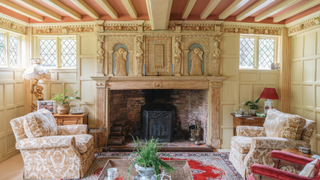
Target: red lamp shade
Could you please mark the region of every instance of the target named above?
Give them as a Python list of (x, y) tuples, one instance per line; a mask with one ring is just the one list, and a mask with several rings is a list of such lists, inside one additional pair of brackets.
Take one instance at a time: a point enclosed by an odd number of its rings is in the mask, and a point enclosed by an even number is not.
[(278, 95), (275, 89), (276, 88), (265, 88), (262, 93), (261, 92), (260, 98), (267, 99), (279, 99)]

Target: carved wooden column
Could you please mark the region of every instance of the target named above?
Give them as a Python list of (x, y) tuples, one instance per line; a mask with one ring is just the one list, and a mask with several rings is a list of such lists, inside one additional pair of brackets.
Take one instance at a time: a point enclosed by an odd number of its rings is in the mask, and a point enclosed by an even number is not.
[(103, 72), (104, 68), (103, 70), (104, 64), (104, 47), (103, 47), (105, 40), (105, 36), (101, 35), (98, 35), (97, 38), (98, 43), (97, 58), (97, 76), (104, 76), (104, 70)]
[(212, 60), (213, 64), (213, 75), (220, 75), (220, 53), (221, 55), (220, 46), (220, 36), (215, 36), (213, 40), (213, 47), (212, 54), (213, 62)]
[(291, 46), (291, 42), (290, 44), (291, 37), (288, 37), (288, 30), (287, 28), (283, 28), (282, 33), (282, 53), (280, 73), (280, 78), (281, 84), (280, 82), (281, 95), (280, 93), (281, 99), (281, 111), (286, 113), (290, 113), (290, 107), (291, 89), (291, 60), (290, 56), (291, 50), (290, 52)]
[(141, 36), (137, 36), (136, 39), (136, 57), (135, 55), (136, 59), (135, 68), (136, 76), (142, 76), (143, 74), (143, 63), (144, 51), (142, 47), (144, 39), (143, 35)]
[(99, 141), (98, 143), (98, 147), (102, 147), (106, 146), (106, 140), (108, 132), (108, 126), (106, 117), (107, 112), (106, 111), (106, 104), (107, 100), (106, 99), (108, 95), (107, 94), (107, 81), (108, 81), (110, 77), (108, 76), (91, 76), (92, 79), (96, 81), (96, 98), (97, 96), (96, 103), (96, 111), (95, 115), (96, 125), (98, 127), (106, 127), (107, 131), (103, 133), (99, 133), (97, 136)]
[(174, 64), (173, 62), (174, 66), (174, 75), (177, 76), (181, 76), (181, 70), (182, 56), (181, 58), (182, 54), (182, 51), (180, 45), (181, 47), (181, 36), (174, 36)]
[(214, 148), (220, 149), (221, 148), (220, 133), (220, 94), (221, 82), (211, 82), (210, 84), (211, 92), (211, 102), (212, 106), (211, 111), (211, 124), (210, 131), (211, 139), (210, 137), (211, 146)]

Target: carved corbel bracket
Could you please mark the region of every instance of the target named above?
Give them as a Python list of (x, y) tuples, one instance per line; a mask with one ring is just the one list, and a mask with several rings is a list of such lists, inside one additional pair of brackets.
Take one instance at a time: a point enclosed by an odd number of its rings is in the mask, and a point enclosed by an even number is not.
[(110, 78), (110, 76), (91, 76), (91, 80), (92, 78), (96, 83), (96, 88), (106, 88), (107, 86), (107, 84)]
[(222, 84), (221, 82), (210, 82), (211, 89), (212, 88), (221, 88)]

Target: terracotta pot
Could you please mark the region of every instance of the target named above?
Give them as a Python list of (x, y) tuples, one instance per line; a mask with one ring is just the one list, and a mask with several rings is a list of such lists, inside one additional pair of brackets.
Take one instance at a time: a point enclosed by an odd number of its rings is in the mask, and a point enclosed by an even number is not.
[(69, 114), (70, 109), (70, 105), (68, 104), (64, 104), (62, 105), (58, 105), (57, 109), (57, 113), (60, 114)]

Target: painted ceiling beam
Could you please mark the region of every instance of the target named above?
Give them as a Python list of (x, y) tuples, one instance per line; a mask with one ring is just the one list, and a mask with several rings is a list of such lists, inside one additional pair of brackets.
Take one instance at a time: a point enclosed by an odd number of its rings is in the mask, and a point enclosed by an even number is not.
[(294, 8), (277, 16), (273, 18), (273, 22), (279, 22), (295, 15), (306, 10), (315, 6), (319, 4), (320, 4), (320, 1), (318, 0), (311, 0), (309, 1), (308, 1), (300, 6)]
[(244, 11), (236, 17), (237, 22), (238, 21), (241, 21), (253, 14), (265, 7), (269, 4), (273, 2), (275, 0), (261, 0), (257, 2)]
[(82, 0), (71, 0), (72, 3), (76, 5), (76, 6), (82, 10), (87, 14), (94, 19), (98, 19), (100, 18), (99, 14), (98, 14), (86, 3)]
[(170, 17), (171, 9), (173, 0), (146, 0), (146, 3), (149, 17), (152, 30), (165, 30), (168, 28)]
[(43, 21), (43, 17), (42, 16), (37, 14), (22, 7), (16, 4), (6, 0), (0, 0), (0, 6), (2, 6), (15, 12), (23, 15), (35, 20), (39, 21)]
[(182, 17), (182, 19), (187, 19), (189, 15), (197, 0), (188, 0), (183, 12)]
[(219, 19), (226, 19), (228, 17), (237, 10), (247, 3), (250, 0), (235, 0), (232, 4), (219, 15)]
[(109, 1), (103, 0), (95, 0), (104, 10), (105, 11), (114, 19), (118, 19), (118, 15), (117, 13), (113, 8), (108, 2)]
[(137, 16), (138, 18), (137, 13), (131, 1), (132, 0), (121, 0), (122, 2), (122, 3), (131, 17), (133, 18), (137, 18)]
[(81, 20), (81, 15), (72, 9), (67, 6), (63, 4), (58, 0), (42, 0), (42, 1), (59, 11), (65, 14), (66, 14), (76, 20)]
[(286, 0), (269, 9), (265, 11), (259, 15), (255, 17), (255, 22), (259, 22), (273, 15), (278, 13), (291, 6), (301, 1), (302, 0)]
[(17, 2), (21, 4), (38, 12), (48, 17), (49, 17), (58, 21), (61, 21), (62, 19), (62, 17), (54, 12), (42, 6), (35, 2), (28, 0), (15, 0), (15, 2)]
[(220, 2), (222, 0), (210, 0), (210, 1), (202, 13), (201, 12), (200, 19), (206, 19), (210, 14), (216, 7)]

